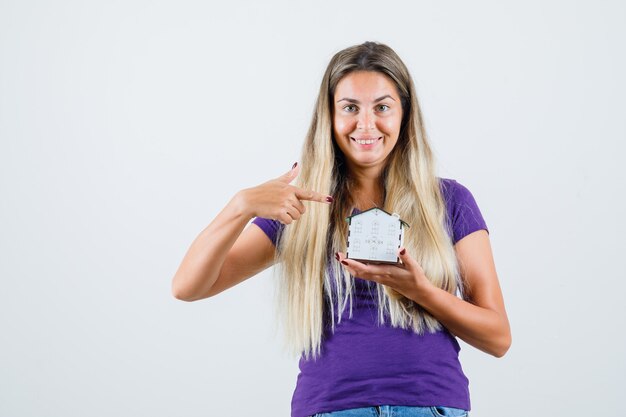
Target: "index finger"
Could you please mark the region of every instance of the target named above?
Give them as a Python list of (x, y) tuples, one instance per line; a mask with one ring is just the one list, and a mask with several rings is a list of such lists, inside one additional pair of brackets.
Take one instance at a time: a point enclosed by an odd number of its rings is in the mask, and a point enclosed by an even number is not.
[(319, 202), (329, 204), (333, 202), (332, 196), (327, 195), (323, 194), (313, 191), (309, 190), (305, 190), (295, 187), (295, 196), (300, 200), (303, 200)]

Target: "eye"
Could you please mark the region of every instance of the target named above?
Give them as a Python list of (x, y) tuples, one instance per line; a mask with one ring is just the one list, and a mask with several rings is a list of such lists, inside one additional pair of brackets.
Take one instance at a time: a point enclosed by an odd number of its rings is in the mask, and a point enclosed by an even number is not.
[(382, 104), (378, 106), (378, 110), (384, 112), (389, 110), (390, 108), (389, 106), (385, 104)]
[(357, 109), (356, 105), (352, 104), (350, 104), (345, 106), (344, 105), (343, 109), (348, 112), (353, 112), (357, 111)]

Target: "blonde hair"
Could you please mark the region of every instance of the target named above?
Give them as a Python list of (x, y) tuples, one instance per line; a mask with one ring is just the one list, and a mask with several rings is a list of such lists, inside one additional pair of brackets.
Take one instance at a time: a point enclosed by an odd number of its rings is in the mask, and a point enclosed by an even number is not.
[[(344, 156), (333, 139), (332, 120), (332, 103), (337, 84), (346, 75), (355, 71), (375, 71), (386, 75), (394, 82), (401, 98), (403, 117), (398, 141), (389, 158), (380, 180), (385, 190), (383, 209), (391, 213), (396, 213), (411, 226), (406, 233), (404, 243), (410, 255), (417, 260), (433, 284), (451, 293), (462, 292), (459, 268), (445, 218), (446, 212), (439, 181), (435, 174), (434, 158), (426, 136), (414, 85), (407, 68), (395, 52), (388, 46), (371, 41), (339, 51), (331, 60), (323, 77), (312, 120), (302, 151), (300, 173), (295, 185), (303, 188), (333, 195), (335, 200), (332, 205), (304, 202), (307, 211), (300, 219), (285, 227), (279, 237), (277, 255), (277, 266), (279, 274), (279, 311), (284, 320), (287, 347), (293, 354), (303, 354), (306, 358), (319, 356), (325, 328), (325, 314), (334, 333), (336, 315), (339, 322), (349, 299), (351, 318), (353, 278), (335, 261), (333, 254), (346, 248), (347, 225), (345, 218), (349, 215), (353, 204)], [(433, 332), (441, 328), (437, 320), (417, 304), (387, 286), (375, 283), (378, 297), (378, 320), (383, 325), (387, 314), (392, 326), (412, 330), (417, 333)]]

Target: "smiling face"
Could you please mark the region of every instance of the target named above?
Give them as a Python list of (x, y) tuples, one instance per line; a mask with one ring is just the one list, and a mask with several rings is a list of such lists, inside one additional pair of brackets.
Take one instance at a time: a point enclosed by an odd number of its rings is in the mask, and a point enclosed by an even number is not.
[(335, 141), (345, 156), (350, 171), (361, 170), (370, 170), (374, 169), (377, 174), (381, 173), (387, 158), (397, 142), (400, 131), (402, 116), (401, 100), (394, 82), (388, 77), (382, 73), (370, 71), (359, 71), (350, 73), (341, 79), (337, 85), (333, 100), (333, 129)]

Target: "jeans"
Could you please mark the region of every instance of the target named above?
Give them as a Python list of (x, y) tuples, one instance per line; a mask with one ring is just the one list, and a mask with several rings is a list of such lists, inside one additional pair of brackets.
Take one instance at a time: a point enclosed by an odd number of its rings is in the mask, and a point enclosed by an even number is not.
[(404, 406), (394, 406), (384, 405), (382, 406), (357, 408), (325, 413), (318, 413), (311, 417), (468, 417), (468, 411), (460, 409), (448, 407), (426, 407)]

